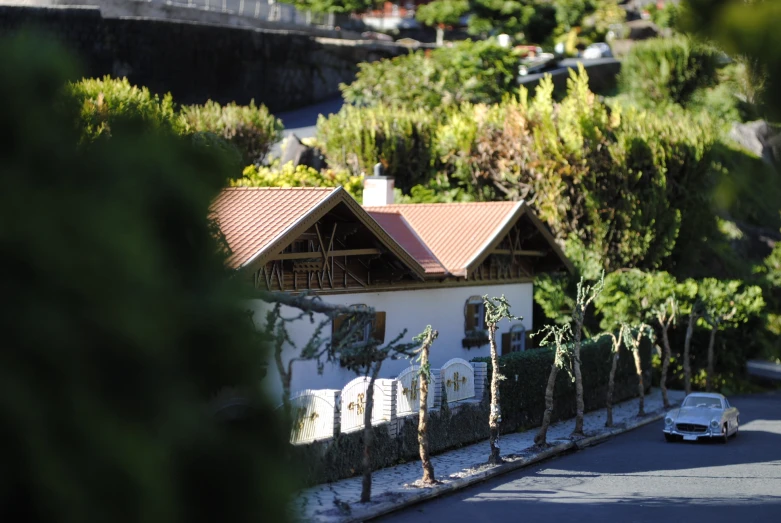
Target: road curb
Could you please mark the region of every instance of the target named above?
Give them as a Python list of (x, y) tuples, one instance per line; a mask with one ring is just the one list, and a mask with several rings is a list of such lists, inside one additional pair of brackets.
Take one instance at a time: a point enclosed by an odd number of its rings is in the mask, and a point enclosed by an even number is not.
[[(324, 523), (357, 523), (382, 516), (437, 497), (460, 490), (475, 484), (528, 466), (538, 462), (546, 460), (571, 450), (581, 450), (608, 440), (617, 435), (628, 432), (657, 421), (663, 418), (668, 409), (663, 408), (646, 414), (643, 418), (633, 421), (622, 426), (606, 429), (598, 434), (575, 441), (570, 441), (553, 446), (532, 456), (519, 458), (463, 478), (459, 478), (449, 482), (431, 487), (423, 488), (418, 492), (410, 494), (406, 492), (396, 491), (388, 494), (400, 496), (397, 500), (380, 503), (364, 508), (352, 505), (350, 514), (321, 520)], [(673, 402), (671, 408), (676, 406), (678, 402)]]

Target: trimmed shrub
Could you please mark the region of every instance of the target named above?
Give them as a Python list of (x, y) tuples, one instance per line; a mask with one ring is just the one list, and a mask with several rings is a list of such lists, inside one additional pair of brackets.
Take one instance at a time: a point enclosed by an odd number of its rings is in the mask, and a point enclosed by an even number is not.
[(675, 103), (685, 105), (689, 102), (695, 91), (701, 88), (715, 86), (718, 80), (719, 52), (713, 47), (695, 42), (683, 36), (673, 38), (653, 39), (635, 43), (623, 62), (619, 80), (620, 89), (642, 105), (653, 106), (659, 104)]
[(330, 166), (335, 169), (346, 169), (354, 175), (371, 174), (376, 163), (381, 162), (385, 168), (385, 175), (395, 177), (396, 187), (407, 193), (412, 186), (426, 181), (432, 174), (432, 142), (437, 123), (435, 117), (425, 109), (405, 109), (382, 106), (360, 108), (346, 105), (338, 113), (328, 117), (320, 116), (317, 125), (317, 140), (322, 147)]
[(281, 167), (275, 165), (271, 167), (259, 167), (252, 165), (245, 168), (243, 172), (243, 177), (231, 182), (231, 186), (248, 187), (334, 187), (341, 186), (357, 200), (361, 202), (363, 187), (361, 177), (352, 175), (346, 171), (337, 171), (329, 169), (318, 171), (311, 167), (300, 165), (294, 167), (291, 161)]
[(212, 132), (226, 139), (241, 151), (245, 164), (261, 164), (274, 144), (282, 138), (283, 127), (281, 121), (273, 116), (264, 105), (256, 106), (253, 99), (247, 107), (232, 103), (222, 106), (216, 102), (210, 100), (206, 104), (185, 106), (180, 110), (184, 128), (191, 132)]
[(457, 105), (463, 102), (482, 103), (495, 103), (500, 101), (505, 94), (517, 92), (516, 80), (518, 60), (514, 51), (500, 46), (493, 40), (476, 41), (465, 41), (429, 52), (417, 52), (387, 60), (359, 64), (359, 70), (353, 83), (340, 86), (345, 100), (354, 105), (390, 105), (394, 107), (432, 109)]
[(114, 78), (107, 76), (99, 79), (84, 79), (67, 85), (67, 94), (80, 107), (76, 126), (81, 130), (84, 140), (93, 140), (104, 133), (110, 135), (113, 127), (129, 120), (141, 120), (151, 127), (173, 130), (178, 128), (174, 102), (170, 93), (161, 97), (152, 93), (145, 87), (138, 87), (130, 84), (127, 78)]
[[(536, 427), (541, 424), (544, 411), (544, 397), (551, 366), (554, 360), (554, 351), (546, 348), (541, 348), (500, 356), (500, 372), (507, 378), (500, 381), (500, 401), (502, 412), (502, 432), (508, 432)], [(599, 337), (583, 341), (581, 348), (581, 370), (583, 378), (585, 407), (587, 411), (604, 408), (612, 355), (612, 340), (607, 334)], [(552, 422), (572, 417), (576, 414), (574, 382), (567, 372), (559, 372), (555, 389)], [(637, 391), (637, 378), (632, 357), (623, 346), (615, 377), (614, 401), (621, 401), (635, 396)], [(652, 344), (645, 336), (640, 346), (642, 365), (645, 373), (650, 377)], [(489, 358), (479, 358), (472, 360), (489, 363), (489, 383), (492, 370)], [(646, 383), (650, 384), (650, 379), (646, 379)]]

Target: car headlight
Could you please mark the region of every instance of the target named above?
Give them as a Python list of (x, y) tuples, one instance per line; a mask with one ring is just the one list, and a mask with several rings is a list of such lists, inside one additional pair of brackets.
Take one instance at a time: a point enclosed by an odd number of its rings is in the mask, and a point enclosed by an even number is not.
[(673, 421), (674, 420), (670, 417), (666, 417), (665, 420), (665, 424), (668, 425), (672, 425)]
[(718, 428), (720, 424), (720, 420), (715, 419), (711, 421), (710, 426), (713, 428)]

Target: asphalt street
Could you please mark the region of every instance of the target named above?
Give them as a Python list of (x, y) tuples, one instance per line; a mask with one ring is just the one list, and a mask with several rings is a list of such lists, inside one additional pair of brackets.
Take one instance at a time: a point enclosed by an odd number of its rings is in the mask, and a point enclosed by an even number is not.
[(523, 521), (632, 523), (637, 522), (781, 522), (781, 394), (729, 398), (740, 411), (740, 433), (726, 444), (711, 442), (666, 443), (662, 435), (663, 420), (621, 435), (603, 444), (551, 460), (375, 520), (379, 522), (421, 523), (425, 522), (470, 523)]

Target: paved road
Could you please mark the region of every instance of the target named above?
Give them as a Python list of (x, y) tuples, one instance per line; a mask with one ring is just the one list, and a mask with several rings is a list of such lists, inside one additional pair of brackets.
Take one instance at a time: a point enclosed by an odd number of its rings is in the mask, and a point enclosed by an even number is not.
[(475, 486), (469, 489), (387, 516), (375, 521), (412, 523), (435, 522), (457, 523), (538, 522), (609, 522), (614, 523), (661, 522), (781, 522), (781, 394), (729, 398), (741, 411), (741, 433), (726, 445), (715, 443), (666, 443), (661, 434), (662, 421), (620, 436), (604, 444), (546, 462)]

